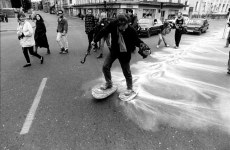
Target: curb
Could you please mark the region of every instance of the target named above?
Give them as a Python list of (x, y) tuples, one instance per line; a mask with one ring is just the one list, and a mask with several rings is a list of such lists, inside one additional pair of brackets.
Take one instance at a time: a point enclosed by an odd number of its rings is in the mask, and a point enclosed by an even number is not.
[(17, 31), (14, 29), (7, 29), (5, 30), (0, 30), (0, 32), (4, 32), (11, 31)]

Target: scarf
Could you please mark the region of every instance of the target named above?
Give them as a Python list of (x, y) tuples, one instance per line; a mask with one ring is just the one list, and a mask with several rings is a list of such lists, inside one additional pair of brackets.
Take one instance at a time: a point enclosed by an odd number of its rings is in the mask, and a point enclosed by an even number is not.
[(120, 52), (127, 52), (126, 46), (124, 40), (124, 39), (121, 33), (117, 27), (118, 39), (118, 43), (120, 48)]

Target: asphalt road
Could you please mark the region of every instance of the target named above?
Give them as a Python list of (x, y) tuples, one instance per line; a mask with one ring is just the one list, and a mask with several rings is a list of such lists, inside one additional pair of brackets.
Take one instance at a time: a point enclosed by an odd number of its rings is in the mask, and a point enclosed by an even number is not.
[[(118, 61), (114, 63), (112, 71), (114, 82), (120, 85), (119, 91), (107, 99), (100, 101), (93, 99), (89, 90), (98, 83), (103, 82), (101, 68), (104, 59), (96, 59), (97, 54), (93, 52), (87, 59), (84, 65), (79, 62), (86, 52), (87, 42), (83, 21), (79, 19), (69, 19), (69, 54), (60, 55), (56, 40), (56, 31), (57, 19), (55, 15), (42, 13), (47, 29), (47, 34), (51, 50), (51, 55), (46, 55), (46, 49), (39, 49), (39, 53), (45, 58), (43, 65), (36, 57), (31, 57), (32, 66), (28, 68), (21, 67), (26, 63), (15, 32), (1, 32), (1, 149), (18, 150), (112, 150), (133, 150), (137, 149), (144, 150), (230, 150), (230, 144), (230, 78), (226, 73), (228, 54), (229, 49), (224, 49), (225, 40), (221, 38), (224, 25), (224, 21), (210, 21), (210, 28), (208, 32), (201, 35), (188, 34), (182, 36), (180, 49), (176, 50), (172, 48), (174, 41), (174, 30), (166, 38), (171, 47), (166, 48), (161, 45), (160, 49), (155, 49), (158, 37), (142, 38), (154, 51), (151, 56), (143, 60), (138, 53), (134, 54), (131, 62), (133, 77), (135, 81), (135, 86), (139, 91), (138, 97), (129, 103), (118, 100), (118, 92), (124, 89), (124, 79)], [(21, 134), (22, 129), (34, 101), (39, 102), (30, 127), (25, 134)], [(41, 82), (47, 79), (39, 100), (39, 89)], [(109, 52), (106, 47), (105, 53)]]

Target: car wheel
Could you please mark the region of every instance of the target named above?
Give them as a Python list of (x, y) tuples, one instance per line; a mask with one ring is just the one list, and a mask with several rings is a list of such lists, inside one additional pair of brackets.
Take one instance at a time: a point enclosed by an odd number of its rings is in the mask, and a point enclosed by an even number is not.
[(151, 35), (149, 29), (147, 32), (147, 37), (149, 38)]
[(202, 31), (200, 31), (199, 30), (198, 35), (201, 35)]

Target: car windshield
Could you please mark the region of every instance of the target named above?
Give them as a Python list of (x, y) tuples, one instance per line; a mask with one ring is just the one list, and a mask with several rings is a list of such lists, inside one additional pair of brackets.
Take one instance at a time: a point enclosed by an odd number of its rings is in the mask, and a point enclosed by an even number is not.
[(201, 20), (189, 20), (188, 24), (193, 25), (200, 25), (204, 22)]
[(149, 19), (141, 19), (137, 22), (140, 24), (151, 24), (152, 21)]

